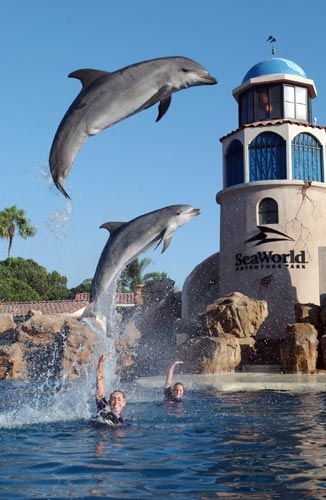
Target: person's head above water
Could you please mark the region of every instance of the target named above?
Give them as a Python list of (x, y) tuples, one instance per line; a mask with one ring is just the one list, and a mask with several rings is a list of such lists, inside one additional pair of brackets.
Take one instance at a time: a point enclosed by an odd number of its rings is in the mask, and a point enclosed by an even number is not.
[(120, 416), (120, 415), (126, 404), (126, 398), (124, 392), (120, 390), (115, 390), (110, 394), (109, 399), (109, 405), (111, 412), (113, 412), (116, 416)]
[(177, 382), (173, 385), (172, 390), (173, 395), (176, 399), (180, 399), (183, 397), (185, 389), (184, 386), (184, 384), (180, 382)]
[(185, 388), (181, 382), (177, 382), (172, 386), (173, 377), (174, 373), (174, 370), (176, 366), (184, 362), (180, 360), (176, 360), (169, 368), (167, 372), (164, 388), (165, 400), (177, 402), (181, 401), (184, 394)]

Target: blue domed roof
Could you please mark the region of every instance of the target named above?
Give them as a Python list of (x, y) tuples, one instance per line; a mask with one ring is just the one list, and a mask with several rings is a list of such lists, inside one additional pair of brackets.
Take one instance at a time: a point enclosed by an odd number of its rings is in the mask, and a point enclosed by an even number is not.
[(242, 84), (251, 78), (272, 74), (289, 74), (303, 77), (308, 78), (302, 68), (295, 63), (289, 60), (281, 58), (273, 58), (258, 63), (253, 66), (246, 74), (242, 81)]

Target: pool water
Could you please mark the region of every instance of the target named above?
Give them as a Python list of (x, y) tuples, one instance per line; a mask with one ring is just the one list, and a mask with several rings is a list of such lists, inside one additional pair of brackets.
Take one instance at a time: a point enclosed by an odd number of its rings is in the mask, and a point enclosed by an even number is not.
[[(326, 393), (293, 394), (286, 392), (265, 391), (245, 392), (188, 391), (183, 404), (163, 404), (160, 391), (152, 389), (130, 390), (124, 416), (133, 423), (131, 427), (116, 429), (95, 425), (90, 418), (72, 419), (67, 407), (66, 419), (51, 422), (23, 423), (15, 424), (15, 409), (10, 406), (10, 393), (19, 390), (19, 386), (5, 382), (0, 385), (2, 425), (0, 429), (0, 499), (49, 498), (87, 498), (144, 499), (153, 497), (163, 499), (255, 498), (260, 499), (282, 498), (286, 499), (311, 498), (326, 498), (326, 441), (325, 434), (326, 412)], [(49, 414), (45, 405), (44, 414)]]

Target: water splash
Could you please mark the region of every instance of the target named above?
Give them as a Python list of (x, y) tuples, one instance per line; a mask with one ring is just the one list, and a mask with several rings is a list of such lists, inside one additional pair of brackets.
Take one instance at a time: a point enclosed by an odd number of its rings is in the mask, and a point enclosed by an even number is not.
[(110, 357), (108, 361), (105, 365), (105, 373), (107, 392), (112, 391), (119, 383), (119, 378), (116, 374), (117, 356), (116, 348), (115, 344), (119, 336), (121, 326), (119, 316), (116, 310), (116, 290), (120, 274), (112, 282), (105, 293), (96, 301), (96, 304), (91, 304), (86, 309), (82, 317), (82, 321), (94, 331), (97, 339), (95, 352), (99, 355), (110, 352)]
[[(36, 424), (83, 419), (89, 420), (96, 412), (95, 401), (96, 370), (98, 357), (104, 353), (112, 353), (105, 364), (106, 392), (108, 394), (119, 387), (119, 378), (116, 373), (117, 356), (115, 346), (121, 327), (115, 304), (116, 300), (116, 294), (117, 278), (111, 285), (102, 301), (98, 306), (99, 315), (95, 317), (86, 317), (82, 320), (95, 334), (95, 342), (93, 348), (92, 361), (86, 366), (82, 377), (76, 381), (68, 380), (67, 374), (61, 369), (53, 371), (53, 366), (62, 359), (58, 353), (53, 351), (49, 365), (39, 377), (31, 382), (4, 382), (7, 386), (2, 386), (8, 394), (6, 407), (0, 410), (0, 428), (12, 428)], [(58, 345), (58, 350), (65, 350), (65, 339), (62, 345)], [(78, 369), (79, 359), (73, 361)], [(14, 388), (11, 395), (10, 387)], [(63, 330), (61, 335), (65, 338)], [(73, 371), (73, 365), (69, 371)]]
[(63, 210), (57, 210), (52, 213), (48, 216), (48, 220), (44, 224), (45, 228), (51, 232), (55, 237), (55, 238), (59, 240), (67, 238), (68, 235), (67, 230), (67, 224), (73, 209), (73, 206), (70, 200), (68, 200), (66, 206)]
[[(34, 180), (46, 186), (48, 190), (49, 191), (54, 194), (59, 195), (59, 191), (58, 191), (56, 186), (55, 186), (50, 170), (49, 162), (45, 164), (38, 166), (36, 166), (37, 171), (33, 175), (29, 176)], [(60, 193), (60, 197), (62, 196)]]
[[(61, 240), (68, 236), (66, 226), (72, 212), (73, 206), (71, 200), (67, 200), (65, 209), (55, 211), (49, 215), (47, 221), (43, 225), (43, 227), (53, 233), (56, 239)], [(32, 177), (32, 179), (42, 183), (47, 185), (48, 190), (56, 194), (57, 196), (58, 192), (57, 189), (53, 181), (48, 164), (37, 167), (37, 171)]]

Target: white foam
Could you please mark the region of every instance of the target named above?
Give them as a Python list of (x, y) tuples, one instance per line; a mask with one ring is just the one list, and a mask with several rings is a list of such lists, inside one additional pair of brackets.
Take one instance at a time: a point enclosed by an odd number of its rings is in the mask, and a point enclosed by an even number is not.
[[(207, 388), (213, 388), (223, 392), (232, 391), (247, 391), (270, 390), (294, 392), (322, 392), (326, 391), (326, 374), (288, 374), (260, 372), (255, 373), (245, 372), (223, 372), (215, 374), (178, 375), (178, 381), (182, 382), (188, 390), (199, 390)], [(165, 376), (157, 377), (142, 377), (135, 382), (144, 388), (159, 388), (164, 386)]]

